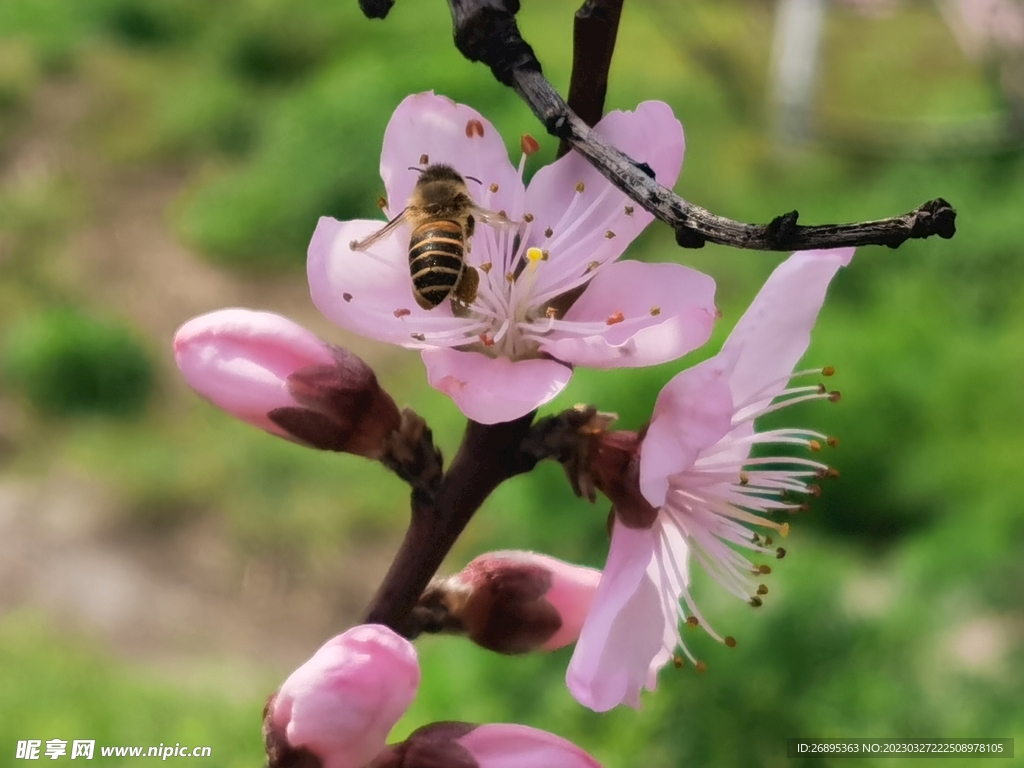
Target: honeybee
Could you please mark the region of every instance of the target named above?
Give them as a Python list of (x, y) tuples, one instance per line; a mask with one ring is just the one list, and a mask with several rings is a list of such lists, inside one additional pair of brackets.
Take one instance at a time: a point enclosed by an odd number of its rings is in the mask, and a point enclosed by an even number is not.
[(513, 227), (513, 223), (504, 213), (484, 209), (473, 202), (464, 177), (448, 164), (432, 164), (423, 169), (405, 208), (382, 228), (365, 239), (350, 243), (353, 250), (365, 250), (403, 224), (412, 226), (408, 255), (414, 297), (419, 306), (427, 310), (437, 307), (448, 297), (467, 306), (475, 300), (479, 284), (477, 269), (465, 264), (465, 255), (477, 222), (496, 227)]

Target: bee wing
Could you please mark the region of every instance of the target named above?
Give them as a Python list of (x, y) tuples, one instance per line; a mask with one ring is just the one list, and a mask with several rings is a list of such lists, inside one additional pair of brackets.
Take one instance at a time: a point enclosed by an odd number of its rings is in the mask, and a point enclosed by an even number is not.
[(406, 221), (408, 208), (404, 208), (399, 214), (384, 225), (381, 229), (360, 241), (354, 241), (350, 244), (351, 250), (364, 251), (377, 242), (391, 233)]
[(505, 213), (486, 209), (476, 205), (472, 205), (472, 214), (476, 221), (480, 222), (497, 229), (505, 229), (517, 227), (520, 224), (509, 219)]

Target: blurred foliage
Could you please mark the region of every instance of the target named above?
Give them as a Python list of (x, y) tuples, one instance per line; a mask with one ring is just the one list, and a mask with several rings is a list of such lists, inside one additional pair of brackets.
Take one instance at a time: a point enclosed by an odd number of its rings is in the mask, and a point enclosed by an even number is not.
[(3, 348), (2, 365), (5, 379), (44, 413), (60, 415), (99, 413), (118, 415), (135, 415), (143, 409), (152, 389), (154, 373), (147, 355), (129, 328), (68, 309), (57, 309), (24, 318), (9, 331)]
[(174, 696), (168, 697), (166, 680), (157, 674), (130, 670), (107, 659), (99, 648), (59, 637), (36, 617), (29, 614), (10, 614), (0, 620), (0, 663), (5, 671), (0, 684), (0, 715), (4, 723), (4, 748), (8, 755), (14, 755), (15, 740), (60, 738), (69, 743), (76, 739), (96, 740), (93, 761), (102, 766), (138, 765), (139, 758), (100, 758), (100, 746), (154, 746), (165, 743), (170, 734), (179, 744), (211, 746), (211, 762), (225, 768), (248, 768), (259, 763), (263, 752), (258, 740), (251, 739), (251, 722), (258, 722), (262, 705), (254, 701), (241, 704), (223, 690), (179, 687)]
[[(501, 659), (451, 639), (423, 639), (424, 680), (420, 697), (396, 736), (437, 719), (521, 721), (556, 731), (588, 748), (608, 766), (783, 766), (788, 736), (1024, 736), (1023, 564), (1014, 547), (1024, 536), (1019, 467), (1024, 460), (1024, 270), (1020, 270), (1024, 159), (1020, 151), (870, 154), (856, 136), (855, 116), (943, 121), (970, 117), (999, 103), (983, 73), (963, 59), (937, 15), (917, 5), (874, 21), (833, 10), (818, 103), (821, 124), (850, 127), (850, 142), (783, 152), (771, 145), (764, 103), (771, 5), (763, 2), (661, 2), (627, 6), (612, 73), (608, 108), (627, 108), (652, 97), (670, 102), (687, 129), (687, 158), (678, 189), (687, 198), (737, 220), (764, 221), (796, 207), (808, 222), (868, 219), (905, 211), (938, 195), (959, 209), (957, 238), (862, 251), (835, 282), (805, 364), (836, 366), (841, 403), (801, 406), (775, 415), (776, 422), (812, 426), (842, 439), (827, 459), (842, 471), (807, 515), (796, 518), (786, 561), (775, 568), (765, 606), (754, 612), (696, 574), (696, 593), (716, 629), (740, 640), (730, 651), (697, 632), (687, 635), (708, 673), (668, 669), (642, 712), (587, 713), (572, 701), (561, 682), (569, 654)], [(526, 173), (553, 157), (554, 146), (516, 97), (454, 51), (444, 7), (401, 1), (385, 23), (363, 20), (354, 0), (4, 0), (0, 5), (0, 157), (41, 87), (56, 80), (80, 84), (95, 105), (75, 138), (113, 170), (174, 167), (188, 180), (170, 216), (185, 241), (236, 273), (272, 272), (300, 281), (306, 243), (319, 215), (377, 217), (379, 144), (390, 113), (405, 94), (431, 89), (475, 106), (498, 125), (517, 158), (519, 133), (532, 132), (544, 145)], [(365, 547), (391, 548), (404, 523), (405, 488), (354, 458), (310, 453), (237, 424), (195, 399), (182, 407), (166, 398), (141, 421), (76, 421), (40, 449), (86, 469), (125, 494), (133, 522), (172, 527), (192, 515), (218, 515), (240, 550), (284, 556), (305, 574), (331, 574), (331, 561)], [(112, 359), (136, 385), (136, 408), (144, 401), (145, 357), (123, 332), (53, 307), (90, 304), (52, 265), (61, 240), (87, 205), (70, 179), (40, 185), (0, 186), (0, 322), (12, 326), (4, 359), (8, 372), (38, 370), (29, 397), (56, 383), (52, 403), (83, 396), (62, 372), (70, 363), (101, 381)], [(0, 684), (11, 733), (41, 733), (54, 718), (109, 734), (111, 741), (129, 738), (116, 720), (167, 709), (169, 725), (138, 734), (190, 733), (174, 713), (202, 712), (219, 765), (258, 763), (258, 695), (241, 709), (161, 683), (139, 688), (95, 655), (68, 653), (61, 641), (21, 632), (12, 617), (0, 631), (4, 667), (29, 670)], [(572, 499), (559, 467), (545, 466), (498, 489), (455, 550), (452, 568), (487, 549), (515, 546), (600, 566), (606, 551), (606, 507)], [(687, 364), (713, 353), (779, 258), (716, 248), (681, 252), (664, 228), (652, 227), (629, 253), (636, 258), (683, 261), (716, 277), (724, 318), (711, 343)], [(682, 366), (678, 363), (643, 370), (577, 371), (570, 389), (548, 411), (585, 401), (619, 413), (623, 428), (642, 427), (660, 388)], [(426, 388), (416, 356), (382, 354), (378, 373), (394, 397), (425, 415), (450, 456), (463, 422), (446, 397)], [(567, 83), (574, 2), (525, 5), (519, 21), (556, 85)]]

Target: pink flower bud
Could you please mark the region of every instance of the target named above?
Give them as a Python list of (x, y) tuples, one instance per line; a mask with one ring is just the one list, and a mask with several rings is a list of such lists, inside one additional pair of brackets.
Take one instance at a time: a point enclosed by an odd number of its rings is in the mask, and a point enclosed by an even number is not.
[(392, 399), (381, 389), (371, 368), (346, 349), (327, 344), (305, 328), (276, 314), (239, 309), (226, 309), (193, 318), (180, 328), (174, 338), (175, 361), (188, 383), (201, 395), (234, 416), (278, 436), (324, 450), (342, 451), (379, 459), (385, 438), (399, 426), (400, 414)]
[(429, 725), (414, 731), (406, 741), (389, 747), (375, 759), (369, 768), (485, 768), (602, 768), (596, 760), (574, 744), (551, 733), (517, 724), (488, 724), (476, 726), (466, 723), (444, 722)]
[(264, 735), (270, 768), (315, 764), (314, 756), (323, 768), (362, 768), (384, 749), (387, 735), (413, 701), (421, 677), (415, 650), (408, 641), (382, 625), (360, 625), (326, 642), (311, 658), (288, 677), (276, 694), (270, 698), (264, 711)]
[(600, 571), (570, 564), (542, 554), (520, 551), (502, 551), (483, 555), (470, 562), (462, 572), (429, 587), (422, 602), (439, 601), (448, 612), (446, 629), (455, 626), (480, 646), (505, 654), (518, 654), (540, 649), (551, 650), (565, 646), (577, 639), (601, 577)]

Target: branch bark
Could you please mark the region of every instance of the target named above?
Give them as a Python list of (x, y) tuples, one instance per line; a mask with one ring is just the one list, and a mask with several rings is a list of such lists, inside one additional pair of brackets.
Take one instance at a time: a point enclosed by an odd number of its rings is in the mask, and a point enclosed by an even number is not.
[[(594, 126), (603, 115), (610, 68), (615, 46), (623, 0), (585, 0), (584, 5), (575, 13), (573, 39), (573, 62), (568, 97), (568, 105), (587, 125)], [(563, 139), (558, 150), (559, 158), (571, 150), (571, 145)]]
[(388, 572), (368, 608), (365, 623), (382, 623), (407, 637), (416, 634), (409, 619), (418, 599), (465, 527), (487, 497), (505, 480), (533, 469), (539, 459), (521, 448), (530, 431), (535, 414), (531, 413), (515, 421), (486, 426), (469, 420), (459, 450), (432, 498), (414, 491), (412, 498), (412, 514), (409, 528)]
[(385, 18), (394, 4), (394, 0), (359, 0), (360, 7), (364, 14), (369, 18)]
[(955, 210), (942, 198), (929, 201), (903, 215), (867, 222), (805, 226), (799, 224), (797, 211), (782, 214), (766, 224), (747, 224), (719, 216), (691, 203), (656, 182), (649, 167), (632, 159), (595, 135), (585, 121), (575, 114), (543, 75), (541, 65), (519, 31), (514, 15), (518, 8), (518, 0), (449, 0), (453, 21), (456, 47), (470, 60), (485, 63), (500, 82), (515, 89), (550, 133), (581, 153), (603, 175), (635, 201), (674, 229), (679, 246), (698, 249), (708, 241), (742, 249), (783, 251), (863, 245), (884, 245), (896, 248), (908, 239), (938, 236), (947, 239), (955, 234)]

